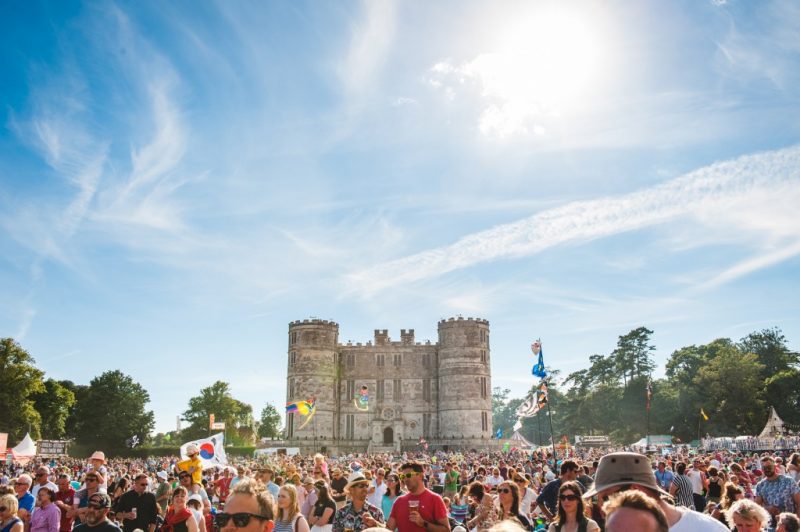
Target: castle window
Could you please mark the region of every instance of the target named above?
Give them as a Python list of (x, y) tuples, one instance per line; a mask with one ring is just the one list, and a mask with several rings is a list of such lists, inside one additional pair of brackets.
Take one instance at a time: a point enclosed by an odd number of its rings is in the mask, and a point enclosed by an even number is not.
[(289, 401), (293, 401), (294, 399), (294, 380), (290, 380), (289, 383)]
[(354, 416), (351, 414), (347, 414), (345, 420), (346, 418), (346, 428), (345, 435), (346, 439), (354, 439)]
[(290, 341), (291, 345), (293, 345), (297, 343), (299, 334), (296, 332), (292, 332), (290, 336)]
[(485, 364), (486, 362), (486, 350), (481, 350), (481, 363)]
[(378, 380), (377, 383), (377, 399), (379, 400), (383, 400), (384, 398), (384, 381), (382, 380)]
[(429, 368), (431, 367), (431, 354), (427, 353), (423, 355), (423, 363), (424, 367)]
[(396, 367), (400, 367), (401, 365), (402, 358), (400, 354), (395, 354), (394, 357), (394, 366)]
[(393, 381), (393, 398), (398, 401), (401, 397), (401, 382), (398, 378)]
[(294, 434), (294, 414), (290, 412), (287, 416), (287, 423), (286, 427), (287, 435), (288, 438), (292, 438)]
[(427, 413), (423, 413), (423, 436), (427, 438), (430, 437), (431, 414)]
[(488, 416), (487, 412), (483, 411), (481, 416), (482, 422), (482, 431), (484, 432), (488, 431)]
[(348, 354), (346, 359), (347, 367), (351, 368), (355, 366), (355, 355), (353, 354)]
[(295, 365), (296, 361), (296, 352), (292, 351), (290, 354), (290, 365), (293, 366)]
[(481, 384), (481, 397), (486, 399), (487, 395), (487, 382), (486, 377), (482, 377), (480, 378)]
[(485, 336), (485, 340), (487, 347), (489, 344), (489, 336), (488, 332)]
[(354, 381), (352, 380), (347, 380), (346, 383), (346, 392), (345, 399), (346, 401), (351, 399), (355, 397), (355, 388)]
[(485, 341), (485, 332), (484, 330), (480, 330), (480, 341), (483, 342)]
[(430, 401), (431, 399), (431, 381), (430, 379), (427, 379), (423, 380), (423, 400), (426, 401)]
[(379, 367), (384, 367), (385, 363), (385, 355), (383, 354), (377, 354), (376, 357), (376, 365)]

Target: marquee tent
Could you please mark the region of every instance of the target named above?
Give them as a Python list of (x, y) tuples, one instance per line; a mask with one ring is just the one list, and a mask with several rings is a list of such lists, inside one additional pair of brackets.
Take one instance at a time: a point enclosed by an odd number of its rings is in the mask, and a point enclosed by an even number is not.
[(36, 445), (28, 433), (18, 445), (11, 449), (11, 452), (14, 460), (21, 463), (26, 463), (36, 456)]
[(759, 438), (771, 438), (783, 436), (785, 432), (784, 422), (777, 414), (773, 406), (771, 408), (770, 415), (764, 429), (760, 432)]
[(520, 449), (531, 449), (535, 447), (532, 443), (527, 440), (516, 430), (509, 439), (511, 446)]

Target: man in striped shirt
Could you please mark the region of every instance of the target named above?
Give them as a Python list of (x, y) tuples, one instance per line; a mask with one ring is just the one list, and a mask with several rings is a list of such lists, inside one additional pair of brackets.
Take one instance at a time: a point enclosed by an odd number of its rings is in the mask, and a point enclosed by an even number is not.
[[(670, 493), (675, 499), (676, 505), (686, 507), (695, 511), (692, 483), (690, 478), (685, 475), (686, 467), (685, 463), (681, 462), (676, 465), (676, 471), (670, 489)], [(700, 512), (705, 509), (699, 509)]]

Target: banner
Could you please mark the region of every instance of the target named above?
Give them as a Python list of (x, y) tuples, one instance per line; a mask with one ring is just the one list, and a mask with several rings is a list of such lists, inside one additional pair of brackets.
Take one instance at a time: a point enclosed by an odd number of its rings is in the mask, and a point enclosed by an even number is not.
[(7, 452), (8, 437), (8, 433), (0, 433), (0, 460), (5, 460)]
[(39, 440), (37, 444), (37, 456), (44, 457), (61, 457), (67, 455), (68, 440)]
[(211, 429), (214, 430), (225, 430), (225, 426), (226, 426), (225, 422), (213, 422), (211, 425)]
[(208, 438), (194, 440), (183, 444), (180, 448), (180, 455), (182, 459), (187, 459), (186, 449), (190, 443), (194, 443), (200, 450), (200, 459), (204, 468), (209, 468), (221, 465), (224, 466), (228, 464), (227, 458), (223, 447), (224, 437), (224, 433), (218, 433)]

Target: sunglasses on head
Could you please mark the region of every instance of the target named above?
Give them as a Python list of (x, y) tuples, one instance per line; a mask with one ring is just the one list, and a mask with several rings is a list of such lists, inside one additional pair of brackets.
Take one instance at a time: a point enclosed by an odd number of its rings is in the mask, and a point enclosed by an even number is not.
[(572, 494), (563, 494), (558, 498), (563, 501), (575, 501), (579, 499), (578, 495)]
[(236, 513), (228, 513), (222, 512), (216, 514), (213, 521), (215, 525), (219, 528), (225, 527), (232, 518), (235, 527), (240, 528), (247, 527), (252, 517), (261, 520), (268, 520), (268, 517), (257, 514), (244, 512)]

